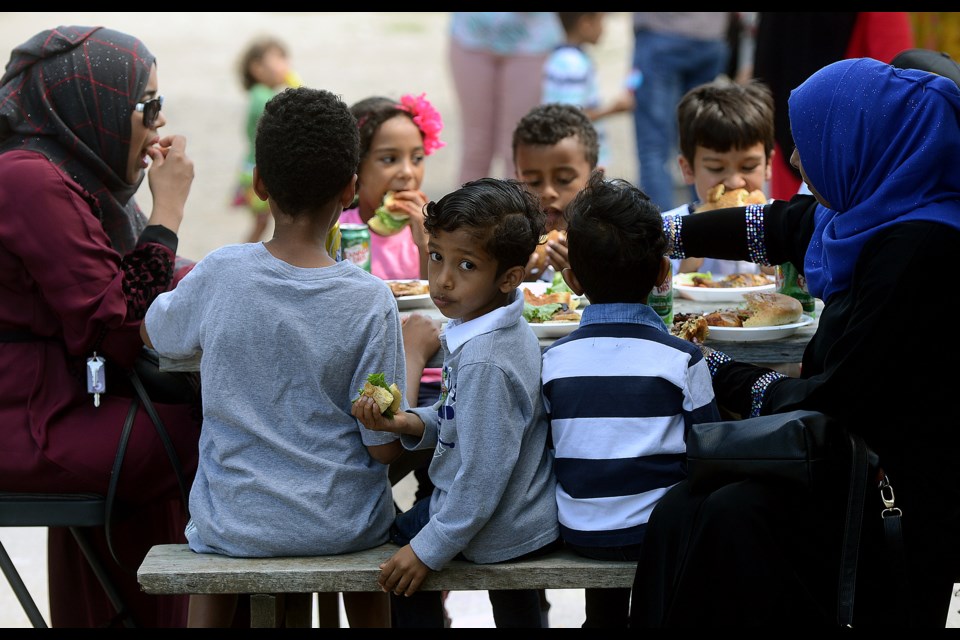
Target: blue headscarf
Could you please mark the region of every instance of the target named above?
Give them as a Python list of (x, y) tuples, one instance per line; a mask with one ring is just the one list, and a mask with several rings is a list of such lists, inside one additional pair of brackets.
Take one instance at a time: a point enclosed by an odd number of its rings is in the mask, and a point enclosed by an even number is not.
[(815, 213), (815, 230), (805, 257), (804, 272), (810, 293), (824, 300), (849, 287), (856, 262), (864, 245), (877, 233), (897, 223), (920, 220), (939, 222), (960, 230), (960, 89), (952, 80), (920, 70), (900, 69), (870, 58), (840, 60), (821, 69), (792, 91), (788, 104), (792, 132), (808, 181), (834, 209), (818, 206)]

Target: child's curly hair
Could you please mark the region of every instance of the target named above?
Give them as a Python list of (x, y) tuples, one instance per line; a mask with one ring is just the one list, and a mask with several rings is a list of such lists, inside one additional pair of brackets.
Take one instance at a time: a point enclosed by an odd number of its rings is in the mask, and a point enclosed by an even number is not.
[(517, 148), (521, 145), (530, 146), (550, 146), (555, 145), (565, 138), (576, 136), (582, 145), (586, 158), (591, 170), (597, 168), (599, 157), (599, 144), (596, 130), (593, 124), (581, 108), (571, 104), (557, 103), (546, 103), (534, 107), (519, 121), (514, 130), (512, 140), (513, 157), (516, 159)]
[(340, 97), (328, 91), (302, 87), (286, 89), (272, 98), (267, 104), (258, 124), (255, 145), (255, 158), (257, 169), (273, 200), (284, 214), (294, 216), (311, 212), (329, 201), (350, 183), (358, 165), (359, 136), (355, 120)]
[(483, 243), (483, 249), (497, 260), (496, 278), (514, 266), (525, 266), (545, 231), (545, 215), (542, 211), (537, 197), (526, 190), (521, 182), (511, 179), (483, 178), (466, 183), (460, 188), (446, 195), (436, 202), (431, 201), (425, 207), (424, 226), (428, 234), (433, 235), (440, 231), (449, 232), (465, 228)]

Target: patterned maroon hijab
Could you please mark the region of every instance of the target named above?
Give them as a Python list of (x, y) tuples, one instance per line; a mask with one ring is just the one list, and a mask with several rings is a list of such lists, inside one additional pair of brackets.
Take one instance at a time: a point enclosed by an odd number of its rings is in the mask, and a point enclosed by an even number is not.
[(116, 251), (123, 255), (134, 247), (147, 221), (133, 198), (143, 178), (131, 185), (125, 181), (131, 131), (131, 114), (144, 91), (155, 59), (142, 42), (132, 36), (102, 27), (61, 26), (37, 34), (13, 50), (0, 84), (0, 153), (15, 149), (30, 149), (42, 153), (93, 196), (99, 208), (102, 223)]

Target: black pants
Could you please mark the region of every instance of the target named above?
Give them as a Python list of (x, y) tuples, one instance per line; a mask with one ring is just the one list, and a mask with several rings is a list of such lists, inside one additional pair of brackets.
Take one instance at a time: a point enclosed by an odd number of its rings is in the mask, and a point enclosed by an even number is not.
[[(701, 495), (693, 495), (684, 481), (665, 494), (650, 518), (633, 588), (631, 616), (632, 627), (743, 627), (747, 626), (836, 627), (839, 554), (846, 502), (841, 494), (817, 498), (770, 482), (740, 481)], [(879, 626), (944, 627), (953, 583), (949, 572), (937, 570), (935, 554), (921, 544), (913, 556), (907, 555), (909, 569), (901, 603), (893, 596), (897, 586), (905, 583), (890, 573), (890, 557), (884, 546), (880, 497), (870, 492), (862, 523), (861, 548), (854, 612), (854, 626)], [(921, 523), (906, 519), (910, 512), (905, 509), (904, 541), (923, 537)]]
[[(587, 588), (585, 592), (585, 619), (582, 628), (628, 628), (631, 588)], [(592, 559), (618, 561), (638, 561), (642, 545), (638, 544), (612, 547), (584, 547), (567, 543), (567, 547), (579, 555)]]

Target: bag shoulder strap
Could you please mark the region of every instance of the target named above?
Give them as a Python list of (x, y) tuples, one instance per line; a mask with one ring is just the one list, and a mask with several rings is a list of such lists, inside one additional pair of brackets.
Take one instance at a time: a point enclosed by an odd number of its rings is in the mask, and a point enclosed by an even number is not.
[(166, 429), (155, 407), (135, 370), (130, 369), (129, 376), (137, 394), (132, 400), (121, 434), (107, 490), (105, 510), (105, 537), (110, 553), (117, 565), (127, 572), (136, 575), (137, 569), (128, 567), (120, 560), (113, 543), (112, 530), (113, 505), (115, 501), (117, 487), (125, 453), (139, 407), (141, 403), (153, 423), (173, 467), (178, 483), (186, 515), (189, 520), (189, 493), (179, 457)]

